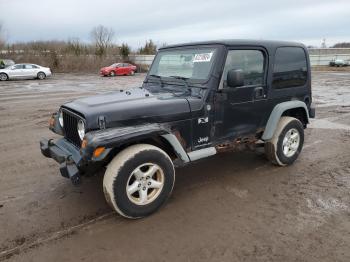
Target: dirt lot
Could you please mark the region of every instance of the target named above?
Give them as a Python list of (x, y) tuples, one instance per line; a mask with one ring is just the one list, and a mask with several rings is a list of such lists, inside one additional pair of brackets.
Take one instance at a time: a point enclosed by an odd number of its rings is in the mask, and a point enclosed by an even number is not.
[(229, 153), (210, 158), (188, 167), (177, 170), (177, 178), (174, 192), (167, 205), (155, 214), (145, 219), (133, 221), (123, 219), (112, 212), (106, 204), (102, 191), (102, 174), (84, 181), (81, 187), (73, 187), (70, 181), (61, 177), (56, 162), (41, 156), (38, 140), (42, 137), (53, 137), (47, 127), (48, 116), (57, 109), (62, 102), (75, 98), (137, 85), (142, 82), (144, 75), (132, 77), (102, 78), (92, 75), (57, 75), (45, 81), (14, 81), (0, 82), (0, 260), (15, 261), (217, 261), (350, 261), (350, 72), (314, 72), (313, 77), (314, 100), (317, 104), (317, 117), (306, 131), (306, 142), (300, 158), (292, 167), (280, 168), (269, 164), (260, 153)]

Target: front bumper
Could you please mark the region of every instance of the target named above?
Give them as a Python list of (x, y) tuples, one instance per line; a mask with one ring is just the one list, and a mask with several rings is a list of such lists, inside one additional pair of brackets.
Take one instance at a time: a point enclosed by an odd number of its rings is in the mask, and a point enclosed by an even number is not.
[(82, 165), (82, 159), (80, 155), (79, 150), (76, 148), (66, 140), (63, 138), (56, 141), (44, 139), (40, 140), (40, 146), (42, 154), (46, 157), (53, 159), (60, 164), (60, 171), (62, 176), (70, 179), (73, 185), (77, 185), (81, 183), (81, 178), (79, 168), (80, 165)]

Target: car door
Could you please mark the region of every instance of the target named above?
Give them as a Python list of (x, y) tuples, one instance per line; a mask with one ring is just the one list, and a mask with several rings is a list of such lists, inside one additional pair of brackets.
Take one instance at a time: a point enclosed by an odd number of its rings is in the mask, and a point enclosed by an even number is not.
[(29, 78), (35, 78), (37, 74), (36, 69), (33, 65), (29, 64), (25, 64), (24, 67), (23, 71), (24, 73), (24, 77)]
[(117, 65), (115, 70), (116, 74), (117, 75), (122, 75), (123, 73), (123, 65), (124, 64), (120, 63), (118, 64)]
[(23, 77), (24, 72), (23, 71), (23, 66), (25, 65), (21, 64), (17, 64), (13, 66), (12, 66), (8, 73), (10, 78), (19, 78)]
[[(255, 134), (260, 126), (266, 102), (267, 95), (266, 79), (267, 57), (267, 53), (264, 49), (258, 48), (241, 49), (235, 48), (228, 51), (221, 81), (215, 97), (215, 139), (219, 140), (230, 140)], [(236, 87), (232, 88), (227, 86), (227, 71), (232, 70), (242, 70), (244, 78), (244, 82), (243, 86)]]
[(124, 75), (127, 74), (128, 68), (127, 69), (127, 64), (123, 63), (122, 66), (122, 73), (120, 74)]

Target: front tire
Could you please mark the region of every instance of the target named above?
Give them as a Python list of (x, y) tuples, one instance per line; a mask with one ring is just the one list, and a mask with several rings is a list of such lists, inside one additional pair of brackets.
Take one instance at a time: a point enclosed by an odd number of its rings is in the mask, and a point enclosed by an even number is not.
[(175, 170), (171, 159), (164, 151), (157, 147), (147, 144), (139, 144), (128, 147), (115, 156), (108, 166), (103, 181), (103, 187), (106, 199), (111, 207), (122, 216), (135, 219), (144, 217), (149, 215), (156, 211), (167, 200), (171, 193), (174, 185), (175, 177)]
[(298, 157), (302, 149), (304, 141), (304, 129), (302, 123), (298, 119), (291, 117), (281, 117), (275, 132), (271, 140), (265, 142), (265, 153), (267, 157), (273, 164), (281, 166), (291, 165)]
[(4, 81), (8, 80), (8, 75), (4, 73), (1, 73), (0, 76), (0, 81)]
[(115, 72), (113, 71), (111, 71), (109, 75), (110, 77), (114, 77), (115, 76)]

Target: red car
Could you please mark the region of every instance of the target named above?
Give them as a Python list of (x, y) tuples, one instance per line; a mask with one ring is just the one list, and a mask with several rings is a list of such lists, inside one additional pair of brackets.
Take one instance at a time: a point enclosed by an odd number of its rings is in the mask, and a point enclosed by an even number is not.
[(125, 75), (134, 75), (137, 68), (133, 65), (128, 63), (115, 63), (110, 66), (101, 68), (100, 73), (102, 76), (106, 76)]

